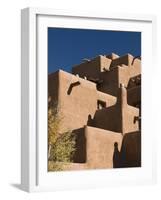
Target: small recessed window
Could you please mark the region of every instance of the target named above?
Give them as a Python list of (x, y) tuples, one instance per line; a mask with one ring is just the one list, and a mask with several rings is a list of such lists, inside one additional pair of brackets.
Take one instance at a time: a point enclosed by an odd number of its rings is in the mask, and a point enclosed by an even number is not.
[(106, 102), (99, 100), (97, 102), (97, 109), (101, 109), (106, 107)]

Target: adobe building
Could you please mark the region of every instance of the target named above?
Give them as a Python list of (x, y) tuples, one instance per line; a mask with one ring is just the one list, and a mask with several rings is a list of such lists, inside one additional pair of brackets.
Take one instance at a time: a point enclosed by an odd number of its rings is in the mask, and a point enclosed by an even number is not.
[(60, 70), (48, 76), (48, 91), (51, 101), (58, 102), (62, 119), (60, 130), (63, 133), (69, 130), (73, 131), (76, 135), (76, 148), (77, 150), (74, 157), (74, 163), (72, 163), (67, 166), (67, 170), (88, 169), (108, 168), (127, 167), (141, 167), (141, 59), (128, 54), (120, 57), (113, 53), (110, 55), (102, 55), (90, 60), (86, 60), (82, 63), (73, 67), (71, 73)]

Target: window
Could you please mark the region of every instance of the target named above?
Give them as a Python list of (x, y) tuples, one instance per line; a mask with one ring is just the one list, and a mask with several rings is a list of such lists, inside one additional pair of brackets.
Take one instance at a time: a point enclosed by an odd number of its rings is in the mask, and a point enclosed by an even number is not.
[(99, 100), (97, 102), (97, 109), (101, 109), (106, 107), (106, 102)]

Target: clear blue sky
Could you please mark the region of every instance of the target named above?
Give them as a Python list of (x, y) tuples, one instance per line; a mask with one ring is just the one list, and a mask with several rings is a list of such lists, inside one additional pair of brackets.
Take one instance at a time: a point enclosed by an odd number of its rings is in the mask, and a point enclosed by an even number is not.
[(95, 30), (79, 29), (57, 28), (48, 28), (48, 73), (56, 71), (60, 69), (70, 72), (73, 65), (81, 63), (83, 58), (88, 58), (90, 59), (99, 55), (109, 54), (112, 52), (117, 54), (121, 56), (122, 55), (129, 53), (135, 56), (141, 56), (141, 33), (139, 32), (112, 31), (102, 30)]

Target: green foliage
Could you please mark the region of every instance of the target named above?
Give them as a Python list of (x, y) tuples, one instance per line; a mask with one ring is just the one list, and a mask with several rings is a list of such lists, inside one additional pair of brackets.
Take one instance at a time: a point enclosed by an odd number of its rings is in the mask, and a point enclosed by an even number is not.
[(59, 134), (59, 129), (61, 118), (59, 114), (59, 109), (57, 104), (56, 103), (54, 104), (49, 104), (48, 109), (48, 142), (49, 146), (51, 143), (51, 145), (55, 143)]
[(62, 171), (63, 169), (64, 163), (61, 163), (52, 161), (48, 161), (48, 171)]
[(71, 162), (72, 160), (73, 155), (75, 151), (75, 138), (71, 131), (64, 133), (59, 136), (56, 140), (54, 144), (52, 145), (51, 156), (51, 160), (55, 161), (56, 162)]
[(48, 111), (48, 170), (51, 171), (56, 171), (63, 170), (63, 166), (68, 162), (72, 162), (72, 160), (75, 150), (75, 137), (73, 133), (69, 130), (64, 133), (59, 133), (59, 129), (62, 119), (63, 119), (60, 113), (60, 110), (57, 104), (49, 104)]

